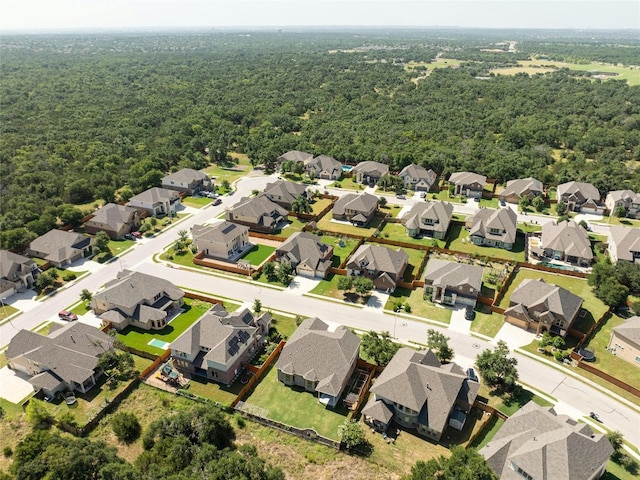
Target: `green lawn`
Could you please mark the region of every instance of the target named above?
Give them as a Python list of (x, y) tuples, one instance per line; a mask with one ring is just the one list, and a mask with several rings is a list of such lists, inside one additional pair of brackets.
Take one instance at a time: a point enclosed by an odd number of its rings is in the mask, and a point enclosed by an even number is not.
[(491, 198), (489, 199), (481, 198), (479, 202), (479, 206), (481, 207), (490, 208), (498, 208), (499, 206), (499, 202), (498, 198)]
[(78, 316), (83, 315), (88, 312), (91, 308), (90, 305), (90, 301), (83, 301), (77, 305), (73, 308), (69, 309), (70, 308), (66, 308), (73, 313), (77, 314)]
[(514, 396), (514, 395), (505, 394), (501, 396), (497, 396), (490, 388), (483, 383), (482, 382), (478, 394), (479, 399), (481, 398), (488, 404), (508, 416), (512, 415), (528, 402), (533, 401), (537, 404), (544, 407), (550, 407), (552, 404), (530, 391), (523, 387), (519, 390), (519, 394)]
[(353, 177), (345, 177), (340, 180), (333, 183), (329, 187), (346, 189), (351, 190), (364, 190), (365, 186), (354, 181)]
[(524, 242), (524, 237), (520, 236), (516, 236), (516, 243), (512, 251), (508, 250), (497, 248), (474, 245), (469, 239), (468, 231), (460, 224), (451, 224), (449, 228), (448, 239), (446, 248), (452, 250), (483, 256), (489, 256), (504, 259), (508, 261), (525, 261)]
[(640, 220), (631, 219), (627, 218), (622, 218), (615, 216), (603, 216), (602, 222), (591, 222), (593, 223), (604, 224), (617, 225), (621, 225), (629, 227), (640, 228)]
[(548, 283), (557, 285), (570, 291), (584, 300), (583, 308), (588, 313), (583, 316), (578, 318), (572, 327), (584, 332), (607, 311), (607, 307), (603, 302), (596, 298), (586, 280), (575, 277), (572, 277), (551, 273), (542, 272), (528, 269), (520, 269), (513, 279), (501, 301), (499, 306), (503, 308), (508, 308), (511, 293), (526, 279), (542, 279)]
[(600, 480), (632, 480), (637, 479), (637, 475), (624, 469), (623, 467), (612, 460), (609, 460), (606, 467), (606, 471)]
[(445, 308), (434, 304), (428, 300), (423, 299), (423, 290), (419, 288), (414, 290), (402, 288), (397, 288), (389, 297), (384, 309), (393, 310), (394, 305), (398, 302), (410, 304), (411, 310), (410, 314), (430, 320), (434, 320), (444, 323), (450, 323), (451, 317), (451, 309)]
[(258, 266), (268, 258), (276, 249), (275, 247), (265, 245), (261, 244), (255, 244), (242, 258), (242, 260), (250, 263), (251, 265)]
[(124, 239), (122, 240), (110, 240), (108, 245), (111, 250), (113, 257), (118, 255), (132, 246), (136, 243), (134, 240), (128, 240)]
[(290, 425), (302, 428), (312, 428), (321, 435), (338, 441), (338, 427), (346, 421), (347, 411), (340, 409), (333, 410), (319, 403), (317, 398), (313, 393), (305, 391), (298, 387), (289, 387), (278, 381), (276, 368), (272, 365), (265, 375), (245, 400), (246, 403), (265, 409), (268, 418)]
[(10, 316), (20, 311), (16, 308), (10, 305), (6, 305), (3, 301), (1, 308), (0, 309), (0, 321), (1, 321)]
[(325, 208), (331, 204), (331, 200), (327, 198), (316, 198), (316, 200), (311, 204), (312, 208), (312, 214), (317, 215), (321, 213)]
[(491, 337), (495, 337), (495, 336), (504, 324), (504, 315), (492, 312), (490, 308), (482, 304), (478, 304), (475, 314), (475, 318), (471, 323), (471, 331)]
[[(194, 254), (188, 249), (178, 254), (175, 251), (173, 247), (171, 247), (164, 253), (159, 256), (163, 260), (169, 261), (177, 264), (189, 267), (199, 267), (198, 266), (193, 263)], [(211, 270), (204, 267), (200, 267), (207, 270)]]
[(228, 386), (209, 381), (205, 378), (197, 375), (193, 375), (186, 388), (187, 392), (221, 403), (228, 406), (234, 401), (243, 386), (239, 380)]
[[(403, 279), (409, 282), (413, 280), (416, 276), (422, 273), (418, 271), (425, 256), (426, 252), (422, 250), (400, 247), (400, 249), (406, 253), (409, 257), (408, 261), (408, 265), (404, 273)], [(392, 250), (397, 250), (399, 247), (391, 247)], [(388, 248), (391, 246), (385, 246)]]
[(358, 242), (354, 239), (347, 237), (339, 237), (327, 235), (321, 236), (321, 241), (326, 244), (332, 246), (334, 250), (332, 260), (332, 266), (337, 268), (354, 250)]
[(367, 228), (363, 228), (357, 227), (349, 223), (339, 223), (331, 222), (332, 218), (332, 213), (329, 213), (317, 222), (318, 229), (323, 231), (334, 232), (338, 234), (342, 233), (364, 237), (370, 237), (381, 222), (383, 218), (377, 216), (372, 219)]
[(182, 199), (181, 203), (184, 205), (195, 208), (202, 208), (211, 204), (213, 200), (207, 197), (199, 197), (187, 196)]
[(390, 217), (395, 218), (397, 217), (402, 209), (401, 205), (392, 204), (388, 204), (383, 207), (380, 207), (380, 211), (384, 214), (388, 214)]
[(216, 187), (216, 191), (220, 191), (219, 186), (225, 178), (231, 185), (231, 183), (252, 171), (251, 162), (246, 154), (234, 152), (229, 153), (233, 159), (237, 159), (237, 164), (232, 167), (227, 167), (219, 166), (216, 164), (212, 164), (203, 170), (204, 172), (211, 177), (216, 177), (214, 181)]
[(421, 238), (414, 238), (407, 235), (405, 227), (399, 223), (386, 223), (380, 233), (380, 237), (385, 239), (419, 245), (434, 246), (444, 248), (446, 244), (446, 240), (439, 240), (427, 237)]
[(293, 235), (294, 233), (299, 232), (307, 225), (308, 221), (303, 221), (295, 217), (290, 217), (288, 221), (288, 225), (275, 234), (278, 236), (285, 237), (287, 238)]
[(505, 422), (497, 416), (493, 416), (489, 422), (484, 428), (474, 441), (470, 446), (471, 447), (479, 450), (485, 446), (495, 435)]
[(158, 355), (164, 354), (164, 350), (148, 345), (149, 341), (156, 339), (167, 342), (172, 342), (207, 311), (212, 305), (209, 303), (198, 300), (194, 300), (185, 298), (184, 312), (170, 322), (166, 327), (161, 330), (148, 331), (133, 327), (127, 327), (123, 331), (116, 334), (116, 338), (124, 344), (143, 351)]
[[(56, 275), (56, 279), (54, 285), (51, 287), (49, 287), (43, 291), (36, 288), (37, 295), (35, 300), (38, 300), (42, 298), (67, 284), (67, 283), (71, 282), (88, 272), (86, 271), (75, 271), (64, 269), (60, 269), (53, 267), (46, 271), (49, 272), (54, 272)], [(63, 278), (67, 275), (71, 275), (74, 277), (72, 279), (66, 280)]]
[(284, 315), (272, 312), (272, 327), (276, 329), (285, 339), (289, 338), (297, 328), (295, 317), (293, 316)]
[(528, 233), (541, 232), (542, 228), (541, 225), (537, 224), (525, 223), (518, 223), (517, 225), (517, 229), (522, 232), (524, 233)]
[(353, 292), (345, 292), (337, 288), (337, 282), (340, 277), (340, 275), (329, 274), (327, 278), (320, 281), (309, 293), (338, 299), (349, 303), (362, 304), (366, 304), (370, 296), (363, 297)]
[(460, 196), (449, 196), (448, 190), (446, 188), (436, 193), (431, 192), (427, 194), (427, 198), (431, 200), (438, 200), (453, 203), (463, 203)]

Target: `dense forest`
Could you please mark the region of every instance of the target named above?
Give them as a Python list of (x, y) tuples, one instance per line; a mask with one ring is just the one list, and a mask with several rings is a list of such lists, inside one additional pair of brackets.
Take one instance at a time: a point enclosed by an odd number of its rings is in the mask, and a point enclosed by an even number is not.
[[(323, 31), (300, 33), (257, 32), (221, 32), (170, 34), (53, 35), (1, 37), (0, 94), (0, 227), (4, 246), (8, 236), (42, 234), (60, 221), (59, 209), (100, 199), (116, 200), (118, 189), (126, 185), (135, 193), (158, 184), (165, 173), (184, 167), (200, 168), (226, 158), (229, 152), (247, 153), (253, 163), (268, 163), (292, 148), (327, 154), (347, 163), (377, 159), (397, 170), (414, 161), (445, 175), (456, 170), (472, 170), (501, 181), (531, 175), (551, 185), (571, 180), (592, 181), (604, 195), (609, 189), (640, 189), (640, 87), (631, 87), (625, 81), (591, 79), (588, 73), (564, 69), (542, 75), (493, 76), (488, 69), (535, 55), (570, 61), (607, 60), (629, 63), (640, 58), (640, 42), (630, 34), (611, 39), (603, 34), (563, 37), (552, 32), (520, 34), (507, 31)], [(456, 66), (435, 69), (418, 81), (415, 77), (425, 72), (407, 67), (409, 63), (427, 66), (437, 58), (458, 58)], [(483, 51), (517, 40), (518, 52)]]

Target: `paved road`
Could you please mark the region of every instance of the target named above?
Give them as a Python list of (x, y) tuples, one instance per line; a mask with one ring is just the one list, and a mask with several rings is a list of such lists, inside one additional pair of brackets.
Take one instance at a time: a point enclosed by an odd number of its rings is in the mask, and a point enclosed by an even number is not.
[[(265, 306), (308, 316), (319, 316), (325, 320), (341, 323), (360, 330), (390, 331), (402, 340), (424, 342), (428, 328), (436, 328), (424, 323), (405, 319), (382, 313), (380, 309), (351, 307), (340, 303), (329, 302), (301, 295), (295, 292), (274, 290), (257, 284), (232, 282), (227, 278), (185, 270), (173, 269), (151, 261), (153, 255), (175, 240), (180, 229), (188, 229), (194, 224), (209, 221), (222, 213), (224, 208), (255, 189), (262, 190), (265, 184), (273, 179), (269, 177), (253, 176), (242, 180), (234, 197), (225, 197), (221, 206), (204, 208), (155, 238), (143, 240), (119, 260), (100, 267), (97, 271), (41, 303), (31, 310), (0, 326), (0, 345), (6, 345), (19, 329), (32, 329), (47, 319), (53, 318), (58, 311), (77, 301), (82, 289), (97, 290), (108, 280), (114, 277), (121, 268), (128, 268), (166, 278), (183, 287), (204, 291), (252, 303), (255, 298), (260, 298)], [(516, 355), (522, 381), (558, 399), (561, 407), (573, 416), (586, 415), (591, 411), (598, 412), (608, 428), (620, 430), (630, 442), (640, 446), (640, 416), (637, 411), (592, 387), (565, 374), (522, 355)], [(449, 329), (444, 332), (451, 338), (450, 343), (456, 352), (456, 361), (464, 366), (470, 365), (481, 350), (493, 346), (490, 342), (471, 337), (464, 333)]]

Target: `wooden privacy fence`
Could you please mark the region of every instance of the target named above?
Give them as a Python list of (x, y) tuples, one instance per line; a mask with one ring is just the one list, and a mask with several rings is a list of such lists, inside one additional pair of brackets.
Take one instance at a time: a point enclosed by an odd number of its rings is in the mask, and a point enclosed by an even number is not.
[(197, 265), (202, 266), (209, 268), (221, 270), (242, 275), (251, 276), (256, 270), (251, 266), (246, 269), (238, 267), (234, 264), (206, 258), (204, 251), (200, 251), (193, 258), (193, 263)]
[(607, 381), (633, 395), (640, 398), (640, 389), (630, 385), (602, 371), (587, 363), (580, 359), (578, 362), (578, 367), (603, 379)]
[(224, 302), (221, 300), (216, 298), (201, 294), (190, 291), (184, 291), (184, 295), (186, 298), (198, 300), (203, 301), (214, 304), (220, 304), (224, 306)]
[(262, 239), (275, 241), (279, 242), (283, 242), (287, 240), (287, 238), (285, 237), (275, 235), (271, 234), (251, 231), (249, 231), (249, 237), (260, 238)]

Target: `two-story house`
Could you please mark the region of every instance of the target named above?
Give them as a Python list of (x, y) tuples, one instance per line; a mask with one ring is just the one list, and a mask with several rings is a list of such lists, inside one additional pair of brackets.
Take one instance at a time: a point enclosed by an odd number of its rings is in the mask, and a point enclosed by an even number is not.
[(528, 177), (529, 178), (511, 180), (507, 182), (505, 189), (500, 192), (499, 195), (500, 200), (505, 202), (518, 204), (521, 199), (525, 197), (531, 200), (536, 197), (542, 195), (543, 191), (543, 187), (542, 182), (534, 178)]
[(264, 195), (260, 195), (256, 197), (244, 197), (237, 203), (227, 211), (226, 218), (229, 221), (247, 226), (252, 231), (267, 233), (272, 233), (279, 229), (288, 216), (288, 210), (277, 204), (272, 201)]
[(496, 209), (482, 208), (472, 216), (467, 218), (465, 226), (469, 231), (470, 238), (473, 244), (483, 246), (495, 247), (512, 250), (516, 242), (517, 228), (517, 215), (511, 208)]
[(361, 245), (349, 259), (346, 265), (347, 274), (351, 276), (363, 275), (371, 279), (376, 289), (389, 292), (395, 290), (397, 283), (401, 280), (408, 265), (408, 254), (401, 249), (395, 250), (382, 246), (368, 244)]
[(85, 222), (84, 226), (86, 231), (91, 234), (95, 234), (101, 231), (105, 232), (111, 239), (122, 239), (125, 234), (138, 230), (141, 224), (140, 214), (137, 209), (132, 207), (108, 203), (94, 212), (89, 220)]
[(437, 179), (437, 175), (434, 171), (412, 163), (403, 168), (398, 175), (403, 181), (406, 189), (410, 189), (416, 191), (423, 191), (427, 192), (431, 190)]
[(455, 172), (450, 175), (448, 182), (454, 185), (454, 195), (460, 195), (472, 198), (481, 198), (486, 180), (486, 176), (481, 175), (471, 172)]
[(335, 407), (356, 367), (361, 339), (349, 329), (341, 325), (332, 327), (318, 318), (308, 318), (302, 322), (284, 346), (276, 364), (278, 380), (286, 385), (300, 387), (317, 395), (318, 401), (329, 407)]
[(118, 273), (117, 278), (106, 283), (104, 290), (95, 294), (91, 301), (91, 306), (95, 313), (105, 322), (110, 322), (115, 329), (121, 330), (130, 325), (145, 330), (160, 330), (167, 326), (169, 319), (175, 314), (179, 312), (183, 302), (184, 292), (165, 279), (142, 273), (124, 270)]
[(351, 193), (340, 197), (334, 204), (332, 208), (332, 215), (334, 220), (348, 221), (359, 227), (365, 227), (373, 218), (378, 210), (378, 199), (376, 196), (366, 193), (359, 194)]
[(194, 244), (199, 252), (204, 252), (204, 256), (230, 261), (234, 261), (253, 246), (249, 239), (249, 228), (245, 226), (227, 221), (220, 221), (210, 225), (199, 225), (197, 224), (192, 227), (192, 235)]
[(631, 190), (618, 190), (608, 192), (605, 201), (605, 205), (610, 215), (615, 215), (618, 209), (624, 209), (625, 216), (629, 218), (638, 218), (638, 214), (640, 213), (640, 194), (637, 193)]
[(229, 386), (240, 375), (245, 367), (263, 346), (271, 324), (271, 315), (266, 312), (256, 316), (246, 308), (233, 312), (227, 312), (222, 305), (216, 304), (169, 345), (174, 366), (180, 371), (189, 375), (197, 375)]
[(168, 189), (173, 190), (190, 195), (210, 188), (211, 182), (207, 174), (200, 171), (188, 168), (184, 168), (162, 178), (162, 187)]
[(607, 349), (618, 357), (623, 359), (635, 366), (636, 368), (640, 368), (640, 316), (634, 316), (626, 320), (621, 324), (613, 328), (609, 343)]
[(428, 261), (424, 275), (424, 294), (431, 297), (432, 302), (453, 306), (460, 305), (475, 308), (477, 299), (482, 287), (483, 267), (432, 258)]
[(557, 201), (566, 204), (569, 210), (576, 212), (601, 214), (605, 212), (605, 207), (601, 202), (601, 195), (597, 188), (591, 183), (571, 181), (561, 184), (557, 186)]
[(542, 225), (541, 242), (540, 248), (542, 248), (545, 256), (555, 260), (559, 260), (585, 267), (587, 267), (593, 262), (593, 254), (588, 232), (583, 227), (572, 220), (555, 223), (549, 222)]
[(320, 155), (306, 162), (305, 163), (305, 170), (309, 177), (330, 180), (338, 180), (341, 178), (343, 171), (343, 164), (337, 160), (326, 155)]
[(533, 330), (538, 334), (545, 331), (564, 337), (580, 313), (583, 302), (582, 298), (561, 287), (546, 283), (542, 280), (526, 279), (514, 290), (509, 300), (509, 307), (504, 313), (506, 321), (526, 330)]
[(453, 205), (447, 202), (434, 201), (432, 202), (425, 202), (415, 203), (407, 213), (403, 216), (401, 220), (406, 230), (407, 235), (415, 238), (424, 237), (429, 237), (437, 239), (445, 239), (448, 230), (453, 212)]
[(608, 251), (612, 262), (615, 263), (621, 260), (633, 263), (640, 264), (640, 229), (636, 228), (630, 228), (622, 226), (611, 226), (608, 238)]
[(276, 250), (276, 261), (280, 262), (285, 261), (289, 262), (297, 275), (313, 278), (322, 278), (326, 276), (332, 263), (333, 247), (322, 242), (320, 236), (305, 232), (297, 232), (292, 235), (281, 245)]
[(290, 211), (291, 211), (293, 202), (299, 197), (309, 198), (308, 197), (305, 185), (283, 180), (276, 180), (278, 181), (266, 185), (262, 193), (273, 202)]
[(418, 351), (403, 346), (394, 356), (371, 387), (372, 397), (362, 411), (365, 422), (381, 430), (386, 430), (391, 419), (404, 427), (416, 429), (417, 433), (428, 438), (438, 441), (448, 425), (460, 430), (464, 427), (466, 416), (475, 401), (480, 383), (468, 379), (461, 367), (454, 363), (442, 366), (432, 350)]
[(164, 188), (154, 187), (130, 198), (126, 205), (133, 208), (144, 211), (151, 216), (175, 215), (177, 207), (180, 205), (180, 196), (177, 191)]
[(389, 166), (376, 161), (363, 161), (354, 166), (351, 171), (352, 177), (358, 183), (373, 186), (385, 175), (389, 174)]
[(24, 289), (33, 287), (36, 278), (39, 271), (37, 265), (34, 260), (11, 252), (6, 250), (0, 250), (0, 294), (3, 298), (7, 298), (15, 293)]

